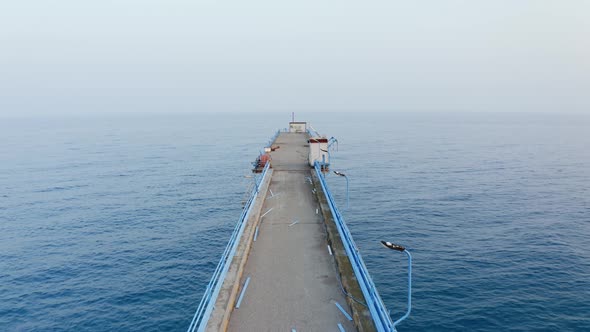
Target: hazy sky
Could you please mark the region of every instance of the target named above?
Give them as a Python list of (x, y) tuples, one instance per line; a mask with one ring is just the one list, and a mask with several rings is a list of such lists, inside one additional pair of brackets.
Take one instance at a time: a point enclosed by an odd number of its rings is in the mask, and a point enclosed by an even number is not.
[(496, 0), (369, 1), (191, 0), (36, 0), (5, 0), (0, 3), (0, 113), (163, 111), (313, 111), (369, 110), (376, 111), (425, 110), (590, 112), (590, 1)]

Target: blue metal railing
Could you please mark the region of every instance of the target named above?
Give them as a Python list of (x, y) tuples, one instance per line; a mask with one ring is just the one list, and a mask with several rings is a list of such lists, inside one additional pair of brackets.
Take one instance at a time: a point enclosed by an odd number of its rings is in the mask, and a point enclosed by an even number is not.
[(322, 172), (322, 164), (316, 161), (314, 165), (316, 173), (325, 195), (346, 252), (349, 258), (356, 277), (363, 294), (375, 326), (378, 332), (387, 332), (396, 331), (390, 316), (375, 286), (349, 230), (335, 203)]
[(287, 130), (285, 127), (284, 129), (280, 129), (272, 136), (267, 145), (267, 147), (269, 147), (273, 144), (280, 134), (282, 132), (287, 132)]
[(270, 163), (267, 163), (263, 170), (259, 181), (255, 180), (256, 184), (253, 189), (251, 194), (234, 228), (234, 230), (226, 247), (200, 302), (187, 331), (190, 332), (198, 331), (199, 332), (204, 331), (212, 311), (218, 295), (234, 256), (249, 216), (259, 192), (259, 185), (263, 183), (270, 167)]

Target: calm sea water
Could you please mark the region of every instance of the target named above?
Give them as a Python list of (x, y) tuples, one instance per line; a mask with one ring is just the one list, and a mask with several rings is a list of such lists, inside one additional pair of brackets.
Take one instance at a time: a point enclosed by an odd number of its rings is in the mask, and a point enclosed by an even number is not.
[[(0, 120), (0, 331), (92, 330), (97, 331), (185, 331), (240, 212), (244, 196), (253, 179), (248, 178), (251, 161), (277, 128), (286, 127), (290, 114), (209, 114), (201, 115), (131, 115), (42, 117)], [(590, 331), (590, 117), (581, 115), (447, 114), (342, 114), (300, 114), (321, 132), (339, 139), (339, 151), (333, 153), (333, 168), (349, 174), (351, 208), (343, 213), (385, 302), (395, 319), (405, 312), (406, 264), (405, 256), (382, 248), (378, 243), (382, 238), (408, 246), (414, 255), (414, 305), (411, 317), (399, 325), (399, 331), (540, 331), (549, 330)], [(345, 181), (332, 175), (329, 181), (337, 200), (345, 207)]]

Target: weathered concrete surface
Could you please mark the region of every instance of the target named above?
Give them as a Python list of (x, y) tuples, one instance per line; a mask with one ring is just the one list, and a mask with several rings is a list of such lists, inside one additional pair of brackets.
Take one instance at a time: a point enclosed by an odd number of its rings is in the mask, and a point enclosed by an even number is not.
[(307, 141), (309, 135), (298, 133), (281, 133), (276, 139), (272, 146), (276, 150), (271, 153), (272, 160), (271, 164), (274, 171), (304, 171), (309, 174), (310, 168), (308, 163), (309, 145)]
[(217, 331), (226, 331), (232, 309), (235, 303), (240, 283), (238, 282), (241, 278), (250, 251), (255, 230), (258, 223), (261, 209), (271, 181), (273, 171), (269, 169), (264, 182), (260, 184), (259, 191), (259, 195), (253, 206), (237, 248), (236, 253), (231, 263), (215, 303), (215, 307), (207, 323), (206, 331), (210, 332)]
[(314, 171), (312, 178), (321, 212), (323, 216), (328, 238), (328, 242), (332, 248), (334, 260), (335, 261), (342, 285), (346, 291), (350, 296), (346, 298), (350, 307), (351, 307), (355, 324), (359, 332), (371, 332), (376, 331), (370, 312), (364, 304), (366, 302), (350, 261), (343, 244), (325, 195)]
[(337, 301), (351, 315), (350, 309), (340, 287), (334, 262), (327, 248), (326, 233), (322, 215), (319, 211), (319, 205), (312, 191), (311, 174), (307, 161), (308, 154), (307, 134), (282, 133), (272, 146), (280, 146), (272, 155), (273, 174), (269, 191), (263, 204), (262, 213), (272, 209), (260, 222), (258, 240), (252, 243), (250, 253), (239, 283), (241, 289), (247, 276), (251, 279), (239, 309), (234, 309), (229, 319), (229, 331), (290, 331), (294, 329), (298, 331), (338, 331), (338, 323), (342, 324), (346, 331), (356, 331), (354, 324), (345, 317), (336, 306)]

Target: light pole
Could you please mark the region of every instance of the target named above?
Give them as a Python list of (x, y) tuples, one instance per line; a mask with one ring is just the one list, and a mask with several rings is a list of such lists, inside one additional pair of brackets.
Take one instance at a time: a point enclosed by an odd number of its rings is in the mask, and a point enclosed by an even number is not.
[(346, 200), (347, 206), (346, 204), (346, 209), (349, 209), (349, 180), (347, 176), (343, 173), (336, 171), (334, 171), (334, 174), (344, 177), (346, 180)]
[(405, 319), (410, 315), (411, 309), (411, 295), (412, 279), (411, 275), (412, 271), (412, 257), (409, 251), (402, 246), (391, 243), (392, 242), (380, 241), (384, 246), (390, 249), (405, 253), (408, 257), (408, 298), (407, 311), (404, 316), (403, 316), (392, 324), (395, 332), (395, 326)]

